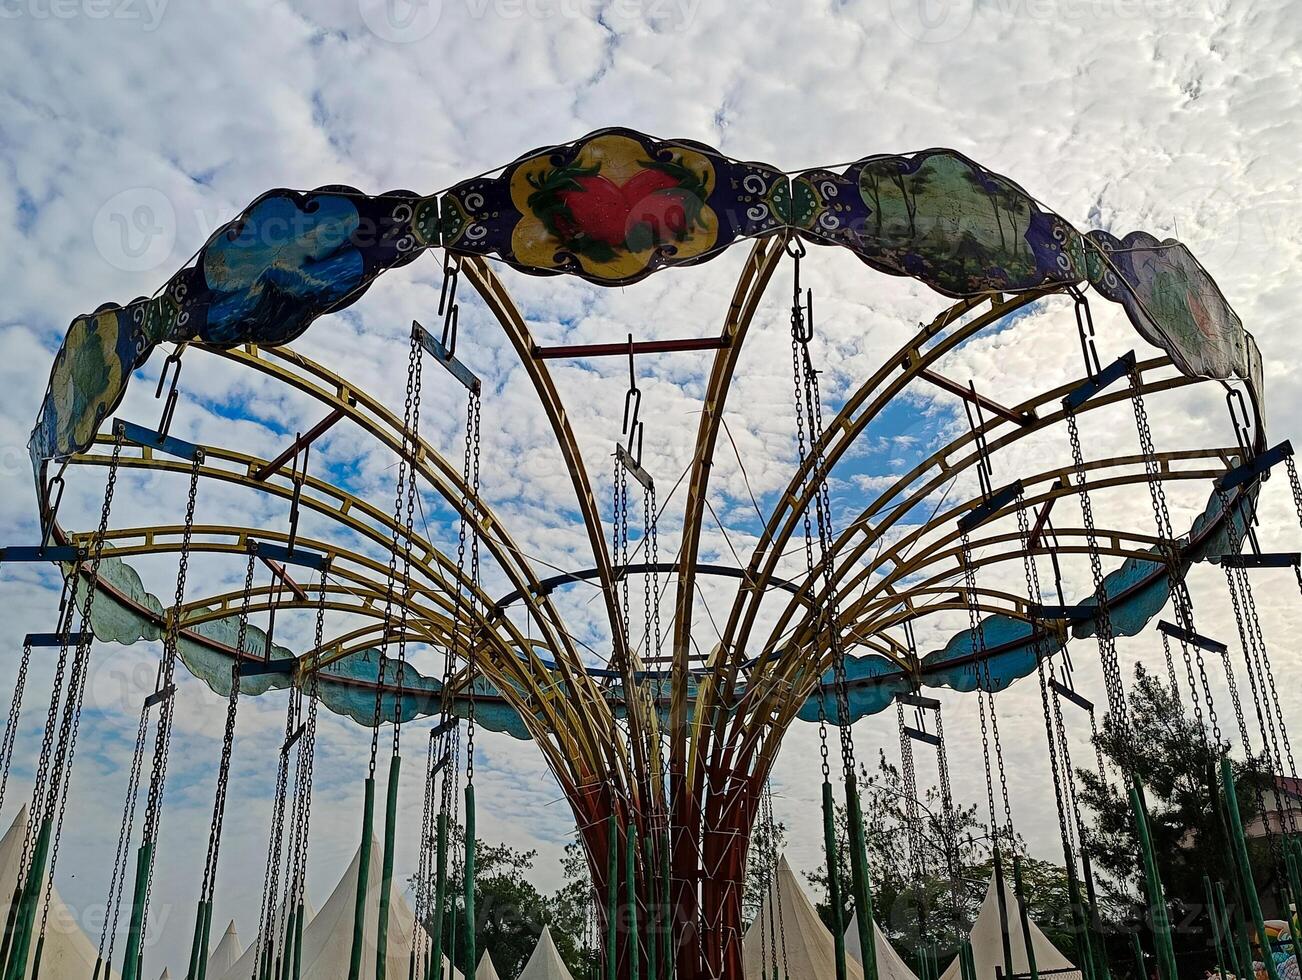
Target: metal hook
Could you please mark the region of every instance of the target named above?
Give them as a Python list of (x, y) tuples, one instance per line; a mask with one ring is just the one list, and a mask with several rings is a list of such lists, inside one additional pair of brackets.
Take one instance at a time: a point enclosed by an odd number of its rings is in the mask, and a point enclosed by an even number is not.
[(639, 419), (642, 393), (636, 382), (633, 341), (631, 332), (628, 337), (629, 388), (625, 397), (622, 427), (622, 434), (628, 437), (627, 450), (639, 467), (641, 462), (642, 433), (645, 425)]
[(456, 301), (456, 295), (462, 258), (447, 251), (444, 258), (443, 278), (437, 315), (444, 317), (442, 343), (450, 359), (455, 353), (459, 315), (459, 305)]
[(171, 382), (158, 428), (158, 443), (162, 444), (168, 434), (178, 399), (178, 386), (181, 367), (181, 356), (184, 349), (183, 344), (167, 357), (163, 365), (155, 395), (156, 399), (162, 397), (164, 386), (167, 382), (170, 368)]
[(1095, 343), (1095, 330), (1088, 300), (1080, 289), (1074, 286), (1068, 290), (1074, 301), (1074, 310), (1086, 373), (1091, 377), (1097, 376), (1102, 369)]
[[(1235, 387), (1226, 385), (1226, 400), (1231, 422), (1239, 447), (1243, 454), (1243, 462), (1249, 461), (1253, 456), (1250, 433), (1248, 428), (1250, 419), (1249, 411), (1241, 390)], [(1263, 475), (1263, 480), (1269, 476), (1268, 469)]]
[(41, 516), (41, 531), (40, 546), (44, 548), (51, 536), (65, 487), (63, 475), (63, 467), (47, 484), (45, 497), (48, 502)]
[[(291, 478), (293, 485), (287, 543), (287, 551), (292, 553), (295, 547), (300, 513), (300, 503), (302, 490), (306, 477), (311, 445), (309, 443), (303, 447), (302, 458), (302, 471), (299, 470), (299, 455), (296, 451), (291, 467)], [(302, 442), (302, 433), (297, 433), (296, 441)]]

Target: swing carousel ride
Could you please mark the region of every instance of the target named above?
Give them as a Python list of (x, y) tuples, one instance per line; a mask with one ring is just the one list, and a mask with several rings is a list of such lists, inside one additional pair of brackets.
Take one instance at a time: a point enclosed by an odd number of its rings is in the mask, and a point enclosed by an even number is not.
[[(23, 980), (43, 938), (42, 887), (54, 874), (89, 665), (104, 644), (161, 641), (157, 688), (144, 702), (109, 899), (130, 907), (120, 968), (102, 942), (96, 971), (139, 980), (174, 711), (177, 661), (228, 702), (188, 980), (203, 978), (240, 697), (290, 691), (274, 799), (254, 980), (298, 980), (317, 706), (371, 728), (360, 861), (382, 865), (382, 910), (391, 895), (396, 833), (420, 833), (418, 938), (410, 972), (429, 980), (455, 943), (476, 963), (474, 927), (443, 934), (454, 861), (464, 862), (463, 921), (474, 922), (474, 849), (454, 855), (448, 827), (459, 819), (474, 840), (476, 726), (534, 741), (569, 802), (589, 864), (605, 977), (742, 977), (743, 883), (753, 828), (771, 815), (767, 781), (785, 733), (797, 720), (820, 726), (826, 849), (850, 849), (851, 895), (830, 878), (832, 916), (856, 917), (869, 976), (876, 938), (851, 723), (896, 705), (902, 744), (936, 747), (947, 808), (951, 798), (936, 688), (977, 694), (995, 859), (1017, 855), (1000, 742), (995, 696), (1023, 677), (1038, 676), (1075, 921), (1086, 951), (1097, 922), (1062, 712), (1094, 707), (1073, 685), (1068, 641), (1098, 645), (1111, 724), (1128, 723), (1118, 641), (1156, 625), (1175, 681), (1178, 649), (1190, 698), (1214, 720), (1206, 658), (1231, 669), (1228, 647), (1200, 633), (1187, 575), (1196, 562), (1219, 563), (1228, 581), (1262, 730), (1256, 744), (1279, 773), (1297, 776), (1249, 579), (1257, 567), (1297, 567), (1297, 554), (1262, 552), (1255, 527), (1258, 496), (1273, 467), (1285, 465), (1294, 501), (1302, 502), (1290, 445), (1269, 443), (1262, 424), (1262, 357), (1213, 280), (1179, 241), (1078, 230), (1011, 181), (948, 149), (866, 157), (846, 167), (789, 173), (695, 143), (612, 129), (530, 154), (439, 193), (270, 190), (217, 232), (156, 294), (72, 320), (29, 442), (40, 506), (41, 540), (3, 549), (3, 561), (57, 562), (65, 591), (52, 632), (27, 636), (4, 747), (6, 776), (32, 648), (51, 646), (57, 659), (23, 852), (4, 938), (4, 980)], [(480, 415), (492, 419), (493, 395), (466, 363), (457, 318), (470, 289), (502, 328), (536, 394), (571, 482), (591, 565), (544, 576), (480, 492)], [(793, 275), (790, 320), (797, 464), (743, 565), (700, 559), (714, 455), (747, 332), (781, 267)], [(554, 358), (649, 357), (689, 351), (709, 360), (675, 557), (661, 560), (656, 479), (642, 467), (641, 392), (632, 376), (607, 507), (600, 502), (548, 364)], [(495, 266), (611, 287), (708, 260), (743, 242), (749, 249), (717, 336), (547, 348), (539, 345)], [(819, 387), (813, 297), (799, 278), (812, 244), (845, 248), (873, 270), (922, 282), (945, 305), (834, 406)], [(429, 253), (442, 254), (441, 323), (411, 328), (404, 404), (398, 410), (290, 346), (318, 318), (353, 304), (380, 275)], [(319, 404), (320, 418), (273, 459), (170, 434), (183, 359), (218, 358)], [(1084, 359), (1071, 381), (1009, 405), (944, 371), (967, 341), (1024, 323), (1031, 312), (1058, 311), (1063, 343)], [(828, 475), (891, 408), (917, 396), (951, 398), (967, 424), (942, 433), (919, 463), (876, 492), (834, 502)], [(363, 500), (334, 469), (310, 466), (310, 446), (333, 426), (352, 426), (395, 458), (393, 507)], [(1159, 449), (1147, 408), (1194, 392), (1211, 414), (1230, 410), (1222, 445)], [(187, 483), (183, 517), (123, 527), (111, 519), (119, 478), (144, 471)], [(290, 518), (271, 527), (196, 522), (196, 507), (212, 484), (240, 487), (282, 503)], [(402, 730), (429, 718), (422, 827), (395, 826)], [(464, 453), (449, 459), (421, 434), (422, 395), (437, 385), (465, 393)], [(611, 646), (594, 657), (577, 643), (556, 595), (579, 581), (598, 585)], [(114, 417), (129, 381), (161, 344), (170, 346), (158, 386), (163, 418), (153, 427)], [(59, 511), (65, 480), (106, 473), (97, 527), (66, 527)], [(1091, 304), (1116, 303), (1153, 353), (1097, 350)], [(1144, 854), (1157, 968), (1176, 980), (1157, 855)], [(186, 590), (189, 560), (224, 560), (237, 589), (197, 596)], [(704, 581), (732, 590), (709, 643), (692, 633)], [(134, 566), (162, 555), (177, 568), (171, 606), (148, 592)], [(1103, 457), (1086, 450), (1082, 425), (1135, 433), (1132, 450)], [(385, 976), (383, 909), (373, 975), (363, 961), (360, 888), (348, 977)], [(426, 493), (456, 516), (450, 545), (414, 521)], [(379, 853), (370, 853), (382, 730), (391, 754)], [(940, 649), (920, 654), (914, 628), (951, 615), (965, 622)], [(1265, 935), (1250, 872), (1229, 884), (1252, 932)], [(1190, 526), (1175, 526), (1168, 492), (1201, 499)], [(1113, 519), (1117, 497), (1150, 501), (1144, 521)], [(1092, 980), (1110, 976), (1098, 942), (1079, 967)], [(845, 805), (851, 833), (838, 841), (831, 817), (835, 798)], [(1142, 785), (1129, 787), (1141, 831), (1146, 817)], [(420, 669), (408, 652), (437, 654), (440, 670)], [(977, 980), (971, 954), (959, 954), (962, 977)], [(1282, 855), (1297, 890), (1297, 853)], [(784, 975), (771, 934), (773, 975)], [(1243, 745), (1251, 739), (1235, 696)]]

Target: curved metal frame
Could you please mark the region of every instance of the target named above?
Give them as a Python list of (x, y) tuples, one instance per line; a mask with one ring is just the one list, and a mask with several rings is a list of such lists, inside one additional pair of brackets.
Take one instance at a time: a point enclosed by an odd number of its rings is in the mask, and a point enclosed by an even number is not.
[[(786, 249), (787, 234), (756, 238), (723, 318), (722, 344), (711, 367), (688, 474), (682, 546), (676, 563), (667, 731), (662, 730), (663, 686), (645, 684), (648, 672), (627, 639), (599, 506), (560, 396), (522, 315), (494, 270), (480, 257), (463, 258), (462, 268), (524, 364), (566, 464), (594, 560), (591, 572), (541, 580), (492, 510), (426, 440), (418, 438), (408, 464), (480, 538), (512, 589), (495, 603), (428, 539), (395, 525), (391, 515), (323, 479), (306, 477), (299, 504), (378, 550), (385, 561), (330, 541), (298, 539), (331, 559), (325, 607), (364, 623), (299, 656), (299, 672), (319, 653), (318, 669), (365, 648), (394, 641), (380, 612), (389, 584), (387, 559), (396, 542), (413, 560), (406, 639), (453, 653), (475, 637), (483, 644), (480, 669), (525, 724), (569, 798), (592, 857), (606, 845), (603, 815), (653, 820), (669, 798), (675, 905), (680, 927), (680, 967), (688, 971), (701, 946), (711, 966), (733, 961), (739, 937), (723, 936), (719, 911), (733, 882), (726, 873), (701, 881), (700, 868), (753, 820), (755, 803), (789, 724), (829, 665), (831, 652), (817, 632), (814, 612), (826, 598), (821, 568), (793, 583), (779, 578), (776, 569), (815, 491), (867, 427), (926, 371), (970, 338), (1020, 310), (1064, 291), (1057, 287), (955, 302), (898, 348), (844, 403), (777, 501), (746, 567), (730, 571), (740, 578), (718, 645), (703, 669), (692, 670), (689, 652), (698, 575), (710, 571), (698, 560), (714, 452), (744, 340)], [(827, 557), (833, 582), (843, 594), (860, 593), (841, 608), (841, 628), (849, 641), (915, 672), (908, 649), (892, 632), (921, 617), (969, 607), (1029, 619), (1026, 597), (981, 587), (973, 597), (952, 580), (962, 571), (953, 522), (981, 502), (979, 498), (954, 502), (865, 562), (867, 554), (924, 499), (977, 464), (976, 434), (968, 431), (951, 440), (873, 499), (837, 536)], [(214, 348), (193, 345), (304, 393), (400, 456), (405, 445), (401, 419), (351, 382), (290, 349)], [(613, 645), (609, 666), (622, 680), (623, 713), (581, 656), (550, 596), (559, 581), (594, 577), (603, 594)], [(1063, 423), (1063, 385), (1012, 407), (1021, 423), (993, 415), (981, 428), (991, 454)], [(205, 445), (201, 477), (289, 500), (295, 493), (283, 471), (258, 480), (268, 461), (229, 449)], [(1160, 481), (1212, 480), (1230, 465), (1234, 447), (1161, 453)], [(276, 528), (200, 526), (195, 527), (194, 551), (243, 555), (250, 539), (285, 542)], [(115, 556), (166, 553), (180, 547), (180, 526), (158, 525), (110, 531)], [(187, 637), (214, 645), (193, 628), (232, 615), (243, 594), (226, 592), (189, 600), (177, 612)], [(1140, 455), (1087, 462), (1091, 491), (1146, 483)], [(992, 527), (1014, 512), (1009, 506), (983, 524), (978, 568), (1022, 558), (1020, 538)], [(1079, 492), (1066, 466), (1024, 477), (1026, 508)], [(1100, 528), (1100, 552), (1110, 556), (1151, 558), (1152, 534)], [(1159, 357), (1136, 365), (1143, 395), (1178, 389), (1197, 381), (1168, 371), (1169, 360)], [(774, 590), (792, 593), (754, 659), (746, 658), (762, 600)], [(252, 611), (315, 606), (318, 585), (303, 583), (301, 596), (286, 598), (270, 586), (253, 590)], [(123, 468), (183, 474), (190, 467), (147, 450), (122, 454)], [(1130, 399), (1129, 386), (1098, 395), (1077, 410), (1083, 415)], [(1085, 553), (1081, 528), (1056, 528), (1061, 554)], [(105, 465), (104, 437), (97, 448), (70, 459), (77, 466)], [(526, 637), (506, 611), (517, 602), (538, 631)], [(709, 913), (701, 943), (692, 942), (700, 896)], [(461, 606), (460, 638), (453, 635), (458, 593), (476, 600)], [(659, 747), (666, 734), (670, 741), (669, 772), (662, 772)], [(160, 622), (169, 614), (135, 610)], [(594, 881), (605, 873), (593, 862)]]

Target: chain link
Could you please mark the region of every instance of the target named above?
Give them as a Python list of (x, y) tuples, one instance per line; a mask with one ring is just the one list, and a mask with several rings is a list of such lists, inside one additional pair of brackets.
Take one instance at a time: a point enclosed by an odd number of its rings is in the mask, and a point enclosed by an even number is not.
[(219, 764), (205, 865), (200, 894), (201, 901), (212, 899), (230, 774), (241, 682), (240, 663), (246, 650), (248, 620), (256, 558), (252, 551), (248, 556), (238, 624), (236, 650), (233, 658), (222, 749)]
[(1073, 408), (1065, 408), (1074, 467), (1074, 471), (1086, 537), (1095, 596), (1099, 611), (1094, 623), (1109, 704), (1109, 712), (1121, 737), (1119, 741), (1126, 755), (1130, 753), (1130, 722), (1124, 685), (1117, 656), (1115, 637), (1111, 621), (1108, 596), (1105, 589), (1097, 534), (1081, 445), (1077, 418)]
[(29, 637), (24, 643), (12, 698), (10, 712), (7, 720), (2, 743), (0, 743), (0, 810), (2, 810), (5, 796), (26, 682), (31, 654), (31, 643)]
[[(48, 770), (45, 801), (42, 820), (29, 821), (29, 828), (48, 819), (55, 819), (52, 843), (46, 876), (46, 889), (40, 933), (43, 938), (46, 927), (68, 790), (70, 784), (85, 688), (89, 671), (94, 603), (98, 590), (98, 579), (118, 473), (123, 436), (120, 430), (115, 440), (98, 528), (95, 535), (91, 562), (81, 614), (81, 627), (74, 656), (61, 718), (59, 736), (52, 765)], [(65, 659), (70, 635), (65, 631), (61, 644), (61, 660)]]
[[(811, 597), (814, 586), (816, 568), (821, 570), (824, 595), (817, 612), (818, 632), (825, 636), (833, 667), (834, 691), (844, 779), (848, 784), (857, 778), (843, 643), (840, 635), (838, 590), (833, 559), (834, 544), (826, 459), (824, 455), (822, 402), (817, 370), (813, 366), (809, 350), (813, 327), (807, 320), (799, 283), (799, 256), (795, 255), (795, 273), (791, 319), (793, 370), (796, 404), (798, 448), (802, 472), (809, 461), (813, 466), (810, 489), (814, 500), (819, 559), (815, 567), (809, 526), (808, 507), (805, 508), (806, 551)], [(809, 451), (805, 447), (805, 424), (808, 428)]]

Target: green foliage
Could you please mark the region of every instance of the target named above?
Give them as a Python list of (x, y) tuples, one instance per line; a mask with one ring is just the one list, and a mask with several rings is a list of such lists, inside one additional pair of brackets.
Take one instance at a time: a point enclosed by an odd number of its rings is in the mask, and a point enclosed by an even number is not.
[(757, 821), (753, 830), (748, 851), (743, 908), (743, 916), (746, 923), (751, 923), (759, 913), (771, 875), (776, 873), (776, 859), (783, 855), (786, 845), (786, 827), (780, 821), (770, 825), (762, 819)]
[[(476, 840), (476, 944), (480, 957), (487, 950), (499, 974), (507, 980), (518, 975), (532, 954), (543, 926), (549, 924), (559, 952), (576, 977), (584, 962), (577, 937), (583, 937), (582, 918), (575, 919), (570, 910), (557, 900), (565, 890), (550, 898), (541, 894), (528, 879), (538, 852), (513, 848), (503, 843), (493, 844)], [(455, 966), (467, 976), (473, 976), (476, 964), (465, 963), (464, 862), (465, 831), (459, 822), (450, 826), (449, 901), (443, 912), (444, 949)], [(414, 890), (423, 887), (415, 877), (409, 881)], [(567, 848), (567, 860), (572, 852)]]
[[(934, 943), (942, 951), (955, 949), (966, 934), (984, 896), (990, 873), (987, 829), (977, 819), (977, 806), (955, 805), (947, 815), (939, 788), (929, 787), (917, 802), (919, 821), (911, 821), (902, 773), (881, 754), (876, 774), (861, 768), (860, 779), (869, 869), (874, 893), (874, 905), (879, 925), (904, 958), (915, 962), (918, 949)], [(848, 823), (844, 807), (838, 803), (836, 817), (841, 895), (851, 895)], [(806, 873), (817, 894), (826, 897), (828, 880), (825, 866)], [(909, 832), (916, 833), (916, 847), (922, 865), (915, 868), (909, 845)], [(831, 912), (825, 900), (816, 904), (820, 915), (830, 926)]]
[(585, 853), (580, 841), (574, 840), (566, 844), (561, 862), (565, 883), (550, 898), (552, 932), (559, 951), (572, 975), (576, 977), (587, 976), (600, 961), (601, 952), (595, 929), (590, 936), (588, 927), (592, 912), (592, 881)]
[[(1231, 884), (1235, 879), (1229, 840), (1222, 816), (1211, 801), (1220, 799), (1216, 784), (1221, 756), (1210, 735), (1185, 709), (1176, 693), (1138, 665), (1130, 694), (1130, 732), (1124, 735), (1111, 716), (1105, 719), (1098, 746), (1115, 771), (1106, 783), (1095, 770), (1078, 769), (1079, 797), (1094, 815), (1086, 836), (1099, 884), (1114, 907), (1113, 925), (1135, 926), (1146, 919), (1139, 842), (1127, 793), (1131, 775), (1143, 782), (1149, 807), (1150, 829), (1164, 889), (1172, 910), (1175, 950), (1182, 963), (1197, 961), (1202, 967), (1210, 964), (1204, 905), (1203, 875), (1225, 882), (1233, 902)], [(1258, 758), (1233, 763), (1240, 813), (1246, 826), (1257, 815), (1261, 791), (1270, 783)], [(1259, 890), (1271, 880), (1273, 872), (1266, 842), (1249, 840), (1249, 850)]]

